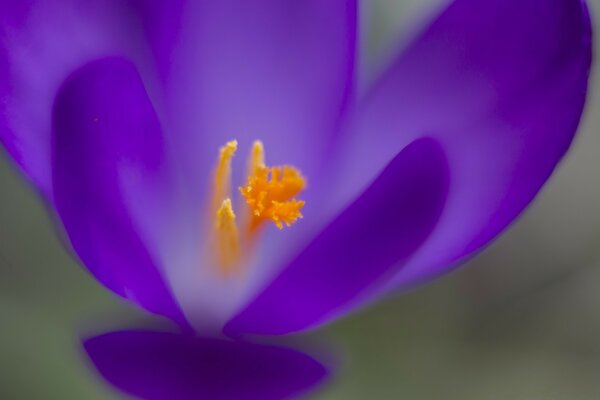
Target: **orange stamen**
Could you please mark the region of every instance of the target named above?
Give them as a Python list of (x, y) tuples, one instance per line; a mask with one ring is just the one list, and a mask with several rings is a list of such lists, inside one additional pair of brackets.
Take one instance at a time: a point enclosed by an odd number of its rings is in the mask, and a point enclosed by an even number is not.
[(306, 186), (306, 181), (298, 169), (291, 166), (269, 167), (265, 166), (264, 147), (260, 141), (254, 142), (249, 159), (247, 185), (239, 188), (248, 208), (247, 219), (244, 224), (245, 228), (240, 236), (231, 198), (231, 163), (237, 149), (237, 141), (230, 141), (220, 149), (220, 154), (214, 175), (212, 205), (212, 212), (214, 216), (214, 245), (215, 259), (222, 273), (228, 275), (236, 270), (242, 258), (243, 252), (250, 249), (258, 231), (266, 222), (271, 221), (281, 230), (285, 226), (289, 227), (303, 217), (301, 211), (306, 202), (295, 199)]
[(263, 164), (254, 170), (254, 174), (250, 175), (246, 186), (240, 188), (240, 192), (245, 199), (251, 215), (248, 231), (252, 234), (267, 221), (272, 220), (280, 230), (284, 224), (289, 227), (299, 219), (303, 217), (301, 211), (305, 203), (294, 198), (306, 187), (306, 181), (299, 171), (292, 166), (272, 167), (267, 167)]
[(227, 197), (217, 211), (216, 216), (216, 224), (215, 224), (217, 243), (217, 260), (222, 272), (229, 274), (234, 271), (238, 264), (240, 253), (239, 236), (236, 221), (236, 217), (233, 211), (231, 200)]

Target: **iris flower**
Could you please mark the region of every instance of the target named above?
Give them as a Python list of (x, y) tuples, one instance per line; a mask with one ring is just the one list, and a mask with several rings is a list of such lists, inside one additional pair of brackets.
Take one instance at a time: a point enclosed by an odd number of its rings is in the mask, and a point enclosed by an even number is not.
[(536, 196), (571, 144), (585, 104), (591, 58), (591, 27), (585, 3), (580, 0), (454, 0), (395, 55), (383, 73), (364, 93), (357, 90), (357, 0), (26, 0), (3, 0), (0, 5), (0, 138), (8, 154), (53, 209), (74, 252), (95, 278), (110, 290), (147, 311), (170, 319), (181, 329), (168, 331), (126, 330), (85, 339), (84, 346), (99, 372), (114, 385), (135, 396), (151, 399), (234, 398), (275, 399), (295, 394), (321, 381), (328, 373), (322, 364), (295, 350), (245, 342), (250, 335), (281, 335), (311, 329), (334, 320), (376, 298), (425, 283), (456, 268), (500, 234)]

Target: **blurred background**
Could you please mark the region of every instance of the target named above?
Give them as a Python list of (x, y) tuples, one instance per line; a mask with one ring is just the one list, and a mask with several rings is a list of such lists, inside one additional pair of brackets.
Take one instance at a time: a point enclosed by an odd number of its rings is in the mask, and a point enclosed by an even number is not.
[[(580, 131), (573, 148), (537, 200), (511, 229), (478, 257), (456, 273), (411, 293), (395, 297), (309, 335), (333, 342), (345, 357), (336, 379), (312, 397), (320, 400), (355, 399), (537, 400), (591, 400), (600, 398), (600, 133), (600, 64), (595, 64), (589, 101)], [(110, 317), (115, 324), (141, 315), (99, 286), (63, 249), (43, 204), (12, 168), (5, 155), (0, 155), (0, 399), (111, 399), (116, 395), (88, 369), (78, 347), (79, 328)], [(447, 0), (363, 0), (363, 77), (366, 82), (400, 38), (407, 38)], [(592, 12), (600, 22), (600, 0), (590, 0)]]

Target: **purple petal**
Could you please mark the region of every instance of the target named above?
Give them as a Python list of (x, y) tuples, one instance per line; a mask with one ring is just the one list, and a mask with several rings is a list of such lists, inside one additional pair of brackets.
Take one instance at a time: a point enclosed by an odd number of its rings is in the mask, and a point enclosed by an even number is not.
[(98, 280), (115, 292), (152, 312), (164, 315), (184, 324), (184, 319), (162, 277), (162, 271), (157, 263), (159, 249), (148, 245), (156, 238), (151, 231), (160, 231), (166, 227), (174, 180), (166, 154), (162, 129), (135, 67), (130, 63), (119, 58), (111, 58), (90, 63), (70, 76), (58, 92), (53, 113), (53, 148), (52, 167), (55, 205), (74, 248), (82, 261)]
[(198, 188), (197, 198), (202, 199), (202, 189), (215, 160), (218, 148), (227, 140), (238, 139), (242, 153), (236, 160), (236, 177), (240, 183), (246, 164), (245, 151), (249, 151), (252, 141), (259, 138), (265, 143), (269, 164), (295, 164), (309, 176), (317, 168), (351, 94), (353, 80), (356, 34), (356, 0), (219, 0), (188, 1), (181, 30), (181, 44), (174, 54), (168, 93), (169, 116), (174, 128), (174, 142), (193, 187)]
[[(171, 43), (178, 23), (182, 0), (175, 1), (107, 0), (88, 0), (83, 2), (78, 0), (5, 0), (0, 3), (0, 142), (29, 178), (48, 199), (52, 200), (50, 157), (51, 127), (51, 111), (55, 95), (63, 81), (76, 69), (95, 59), (111, 56), (125, 56), (136, 63), (146, 79), (153, 82), (153, 76), (166, 70), (172, 49), (176, 42)], [(150, 59), (145, 55), (146, 48), (150, 49), (155, 59)]]
[(141, 331), (121, 331), (94, 337), (84, 342), (84, 347), (100, 374), (115, 387), (135, 397), (150, 400), (194, 400), (198, 399), (223, 400), (278, 400), (300, 394), (324, 381), (328, 373), (324, 367), (312, 358), (294, 350), (262, 345), (157, 332)]
[(179, 44), (184, 12), (186, 0), (156, 0), (152, 1), (142, 0), (125, 0), (141, 23), (143, 31), (143, 37), (150, 48), (159, 80), (164, 84), (170, 77), (174, 50)]
[(395, 272), (399, 266), (405, 264), (427, 237), (437, 222), (445, 201), (448, 185), (448, 169), (445, 156), (437, 141), (430, 139), (421, 139), (408, 146), (394, 158), (369, 188), (339, 216), (305, 249), (294, 259), (275, 281), (225, 327), (226, 334), (248, 333), (265, 334), (282, 334), (300, 330), (321, 323), (347, 309), (349, 304), (373, 284)]
[(100, 57), (116, 52), (121, 48), (114, 35), (104, 29), (115, 8), (108, 1), (94, 0), (75, 6), (75, 0), (51, 1), (15, 1), (2, 1), (0, 8), (0, 75), (0, 136), (0, 140), (10, 154), (29, 177), (48, 198), (51, 190), (50, 147), (52, 103), (57, 89), (72, 70), (96, 57)]
[(449, 159), (451, 182), (447, 205), (434, 232), (417, 254), (399, 273), (396, 282), (404, 287), (448, 271), (499, 234), (534, 198), (568, 148), (577, 128), (585, 101), (591, 57), (591, 37), (589, 16), (584, 2), (577, 0), (457, 0), (399, 56), (367, 97), (358, 114), (355, 128), (347, 140), (348, 147), (342, 158), (348, 161), (339, 183), (339, 196), (349, 196), (372, 178), (399, 148), (419, 137), (431, 136), (439, 140)]

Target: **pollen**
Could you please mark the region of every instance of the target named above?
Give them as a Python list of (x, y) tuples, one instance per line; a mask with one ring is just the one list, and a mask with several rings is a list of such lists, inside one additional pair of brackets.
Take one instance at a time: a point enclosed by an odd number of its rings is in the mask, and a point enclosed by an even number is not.
[(241, 226), (237, 220), (233, 205), (231, 188), (232, 162), (238, 146), (237, 141), (230, 141), (220, 148), (218, 161), (215, 168), (212, 195), (211, 211), (214, 216), (214, 236), (213, 245), (216, 263), (223, 274), (228, 275), (238, 270), (241, 262), (253, 247), (259, 231), (266, 223), (271, 222), (279, 229), (291, 226), (303, 217), (302, 212), (305, 202), (296, 198), (306, 187), (306, 180), (298, 169), (288, 165), (268, 167), (265, 163), (265, 151), (261, 141), (254, 141), (249, 157), (246, 184), (238, 189), (245, 204)]
[(254, 174), (249, 176), (246, 186), (240, 188), (241, 193), (245, 200), (251, 215), (251, 220), (248, 231), (253, 232), (268, 221), (272, 221), (279, 229), (283, 229), (284, 225), (289, 227), (299, 219), (303, 217), (301, 211), (305, 203), (295, 198), (306, 188), (306, 180), (296, 168), (290, 166), (270, 167), (261, 164), (254, 170)]

